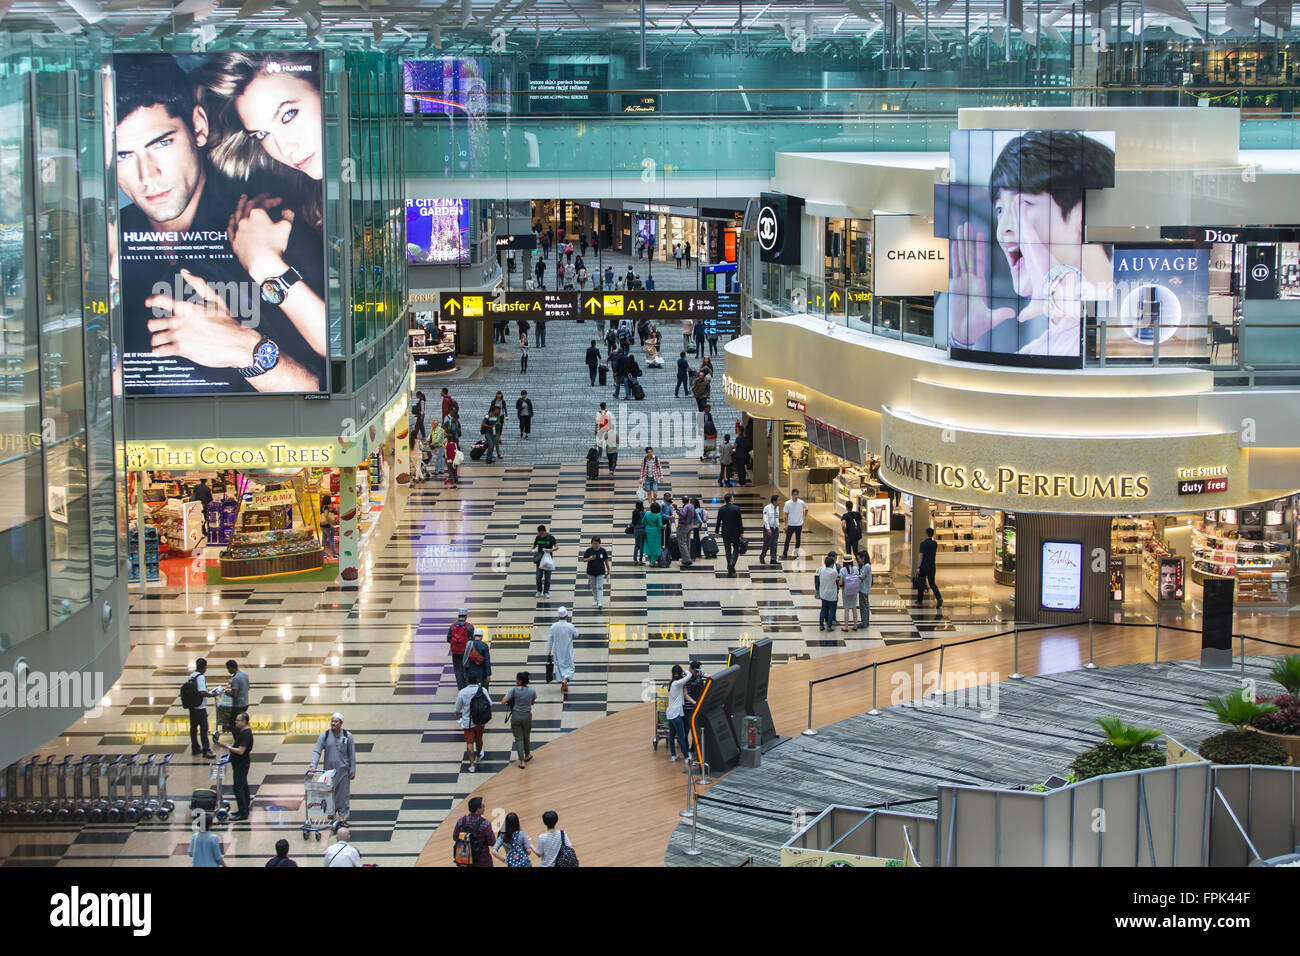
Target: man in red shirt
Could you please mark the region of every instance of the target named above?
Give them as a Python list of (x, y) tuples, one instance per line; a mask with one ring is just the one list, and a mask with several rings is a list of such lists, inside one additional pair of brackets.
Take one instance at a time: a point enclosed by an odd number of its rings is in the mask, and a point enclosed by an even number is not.
[(453, 834), (453, 840), (458, 839), (458, 834), (468, 833), (472, 847), (473, 867), (492, 867), (493, 863), (491, 852), (496, 840), (491, 823), (482, 815), (483, 799), (477, 796), (470, 799), (467, 806), (469, 812), (457, 821)]
[(442, 409), (442, 419), (446, 419), (450, 411), (453, 401), (449, 393), (448, 388), (443, 387), (441, 391)]

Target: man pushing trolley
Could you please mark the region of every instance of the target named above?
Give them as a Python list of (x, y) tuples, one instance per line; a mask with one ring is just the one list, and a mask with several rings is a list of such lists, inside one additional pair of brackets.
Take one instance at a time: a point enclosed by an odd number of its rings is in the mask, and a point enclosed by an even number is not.
[(336, 770), (333, 779), (333, 799), (337, 826), (347, 822), (350, 808), (350, 782), (355, 779), (356, 767), (355, 743), (353, 736), (343, 729), (343, 715), (337, 712), (332, 715), (329, 729), (322, 733), (317, 740), (309, 766), (309, 772), (315, 771), (319, 762), (323, 771)]

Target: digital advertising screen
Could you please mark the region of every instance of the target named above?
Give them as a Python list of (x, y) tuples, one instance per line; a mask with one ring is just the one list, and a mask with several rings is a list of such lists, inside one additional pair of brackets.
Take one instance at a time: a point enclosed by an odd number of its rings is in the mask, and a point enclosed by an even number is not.
[(471, 261), (469, 234), (469, 201), (464, 199), (442, 198), (412, 199), (406, 199), (408, 261), (413, 264), (467, 263)]
[(1114, 186), (1115, 138), (1114, 132), (957, 130), (951, 133), (949, 183), (935, 187), (935, 235), (949, 241), (947, 292), (936, 298), (936, 326), (943, 325), (953, 358), (999, 364), (1068, 368), (1081, 366), (1086, 302), (1109, 298), (1112, 280), (1111, 265), (1106, 246), (1085, 243), (1085, 191)]
[(1208, 355), (1209, 260), (1210, 250), (1205, 248), (1126, 248), (1116, 245), (1112, 254), (1114, 284), (1112, 297), (1103, 309), (1099, 304), (1098, 315), (1106, 318), (1107, 331), (1105, 347), (1107, 357), (1148, 357), (1152, 355), (1158, 338), (1160, 357), (1191, 357)]
[(1077, 611), (1081, 609), (1082, 581), (1082, 556), (1083, 546), (1081, 542), (1043, 541), (1041, 547), (1041, 584), (1040, 605), (1042, 610)]
[(113, 57), (111, 156), (118, 190), (119, 228), (111, 268), (120, 283), (124, 331), (123, 386), (128, 396), (328, 392), (326, 281), (323, 180), (325, 140), (321, 94), (322, 64), (318, 52), (243, 52), (119, 54)]
[(1185, 561), (1183, 557), (1160, 557), (1158, 567), (1158, 591), (1160, 600), (1182, 600), (1185, 595), (1184, 575)]
[(553, 59), (528, 65), (527, 84), (529, 95), (527, 99), (529, 112), (536, 113), (584, 112), (607, 109), (607, 98), (605, 91), (609, 89), (609, 62), (571, 61)]

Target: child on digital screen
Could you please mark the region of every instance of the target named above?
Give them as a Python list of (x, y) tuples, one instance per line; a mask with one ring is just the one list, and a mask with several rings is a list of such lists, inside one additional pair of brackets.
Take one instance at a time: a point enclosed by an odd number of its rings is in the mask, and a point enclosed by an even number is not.
[(1112, 277), (1109, 259), (1103, 246), (1083, 244), (1083, 191), (1113, 185), (1114, 150), (1084, 133), (1065, 131), (1031, 131), (1009, 140), (1000, 152), (989, 177), (989, 193), (996, 240), (1004, 257), (1016, 298), (989, 296), (988, 238), (969, 221), (958, 225), (953, 243), (949, 293), (952, 344), (962, 348), (1064, 356), (1080, 354), (1084, 299), (1097, 297), (1091, 290), (1108, 287)]

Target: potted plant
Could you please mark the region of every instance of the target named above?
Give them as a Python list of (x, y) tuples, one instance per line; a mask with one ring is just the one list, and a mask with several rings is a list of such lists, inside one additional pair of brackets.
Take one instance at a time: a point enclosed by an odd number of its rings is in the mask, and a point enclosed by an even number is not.
[(1270, 678), (1284, 688), (1286, 693), (1261, 697), (1259, 702), (1273, 705), (1276, 709), (1270, 712), (1262, 713), (1251, 719), (1250, 726), (1257, 732), (1276, 741), (1284, 747), (1292, 758), (1292, 763), (1300, 763), (1300, 655), (1287, 655), (1279, 660), (1270, 673)]
[(1247, 699), (1245, 689), (1238, 689), (1227, 694), (1211, 698), (1203, 704), (1215, 713), (1219, 722), (1231, 725), (1234, 729), (1206, 738), (1196, 750), (1208, 760), (1220, 764), (1246, 764), (1285, 765), (1291, 761), (1287, 749), (1268, 735), (1255, 732), (1250, 726), (1253, 720), (1278, 710), (1276, 705)]
[(1106, 740), (1083, 752), (1070, 763), (1075, 782), (1101, 775), (1162, 766), (1166, 764), (1166, 754), (1162, 748), (1149, 744), (1163, 733), (1156, 729), (1127, 724), (1117, 717), (1097, 717), (1096, 721), (1105, 733)]

